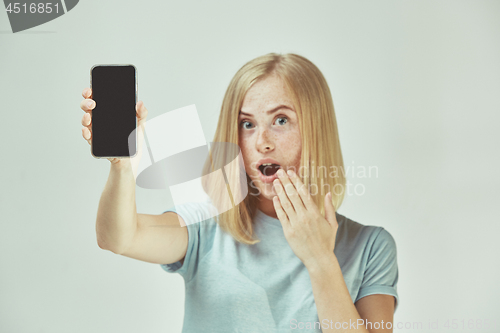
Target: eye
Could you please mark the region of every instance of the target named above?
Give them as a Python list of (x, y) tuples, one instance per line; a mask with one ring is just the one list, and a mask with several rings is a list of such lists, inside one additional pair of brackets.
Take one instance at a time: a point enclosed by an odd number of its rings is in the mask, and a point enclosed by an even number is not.
[(241, 125), (244, 129), (248, 129), (250, 128), (245, 125), (247, 124), (252, 124), (251, 122), (247, 121), (243, 121), (240, 123), (240, 127)]
[(284, 122), (280, 122), (282, 123), (279, 123), (283, 125), (287, 123), (288, 119), (287, 117), (279, 117), (278, 116), (277, 121), (281, 120), (283, 121), (284, 119)]

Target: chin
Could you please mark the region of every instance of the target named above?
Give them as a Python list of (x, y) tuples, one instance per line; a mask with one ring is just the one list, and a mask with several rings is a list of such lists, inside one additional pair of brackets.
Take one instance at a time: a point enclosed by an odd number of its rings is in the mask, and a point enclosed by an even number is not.
[(261, 184), (261, 186), (259, 186), (260, 192), (261, 193), (260, 196), (261, 199), (265, 198), (266, 199), (272, 201), (275, 195), (276, 196), (277, 194), (271, 182), (268, 184)]

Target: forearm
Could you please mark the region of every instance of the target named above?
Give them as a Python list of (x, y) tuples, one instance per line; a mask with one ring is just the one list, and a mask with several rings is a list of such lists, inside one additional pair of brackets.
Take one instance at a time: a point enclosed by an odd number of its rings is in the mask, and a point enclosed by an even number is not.
[(322, 332), (339, 332), (362, 333), (370, 333), (363, 324), (362, 320), (352, 300), (346, 285), (339, 265), (337, 259), (332, 252), (332, 256), (324, 259), (307, 267), (309, 272), (313, 293), (322, 330)]
[(106, 184), (100, 199), (99, 204), (96, 221), (96, 230), (97, 240), (100, 247), (119, 254), (131, 241), (134, 236), (137, 226), (137, 212), (135, 198), (135, 179), (132, 170), (129, 166), (111, 164), (109, 176)]

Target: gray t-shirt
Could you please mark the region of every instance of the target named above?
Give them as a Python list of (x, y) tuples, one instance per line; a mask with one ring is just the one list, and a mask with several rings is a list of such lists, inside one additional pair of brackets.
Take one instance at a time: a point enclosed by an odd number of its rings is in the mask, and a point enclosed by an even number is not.
[[(291, 332), (321, 332), (320, 325), (308, 271), (299, 258), (294, 254), (285, 237), (279, 220), (271, 217), (258, 210), (254, 220), (254, 231), (260, 242), (254, 245), (245, 245), (237, 242), (228, 234), (221, 229), (213, 218), (204, 219), (214, 207), (207, 202), (184, 204), (168, 210), (178, 213), (187, 224), (188, 236), (187, 252), (183, 262), (160, 265), (165, 271), (179, 273), (185, 280), (185, 309), (183, 332), (240, 332), (270, 332), (274, 333)], [(337, 213), (338, 228), (334, 253), (338, 259), (347, 288), (354, 303), (361, 298), (373, 294), (393, 295), (397, 301), (396, 310), (399, 302), (397, 291), (398, 273), (396, 244), (391, 234), (382, 227), (362, 225)]]

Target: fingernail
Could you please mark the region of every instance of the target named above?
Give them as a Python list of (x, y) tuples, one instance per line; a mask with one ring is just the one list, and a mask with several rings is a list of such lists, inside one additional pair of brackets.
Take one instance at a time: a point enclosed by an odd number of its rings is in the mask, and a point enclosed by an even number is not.
[(287, 172), (289, 176), (294, 176), (294, 172), (292, 170), (288, 170)]
[(278, 176), (283, 176), (284, 174), (283, 170), (281, 169), (279, 169), (278, 172)]
[(93, 104), (93, 102), (88, 102), (88, 107), (91, 108), (92, 108)]

